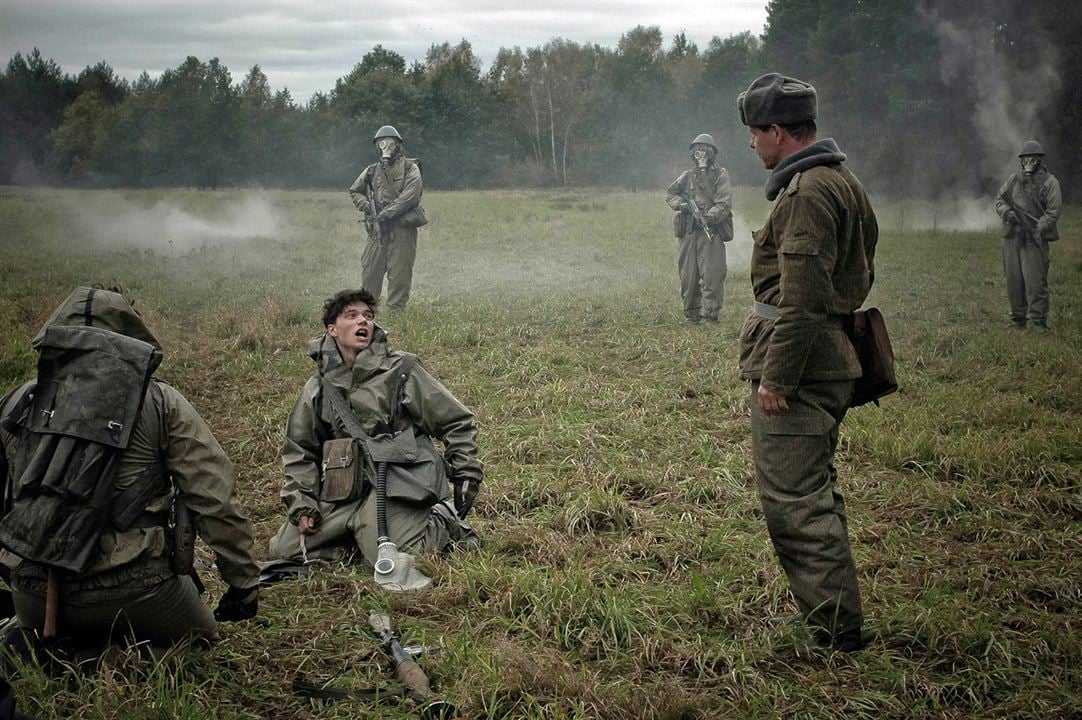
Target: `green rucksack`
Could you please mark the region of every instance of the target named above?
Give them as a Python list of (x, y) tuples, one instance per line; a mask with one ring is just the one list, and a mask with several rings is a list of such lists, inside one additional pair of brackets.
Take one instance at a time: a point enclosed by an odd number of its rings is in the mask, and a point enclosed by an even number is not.
[(152, 374), (161, 360), (161, 351), (148, 342), (97, 327), (50, 325), (34, 343), (39, 354), (37, 382), (26, 389), (2, 424), (17, 439), (15, 452), (7, 461), (6, 515), (0, 521), (0, 544), (23, 559), (81, 573), (96, 555), (99, 532), (108, 523), (125, 530), (142, 514), (148, 497), (160, 488), (161, 469), (155, 465), (121, 494), (114, 493), (119, 454), (129, 446)]

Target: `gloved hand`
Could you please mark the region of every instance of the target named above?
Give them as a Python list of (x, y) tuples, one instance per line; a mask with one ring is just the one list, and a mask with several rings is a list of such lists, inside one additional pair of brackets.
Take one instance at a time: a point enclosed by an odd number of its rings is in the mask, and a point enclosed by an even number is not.
[(678, 207), (678, 211), (683, 212), (690, 212), (691, 209), (689, 203), (685, 201), (680, 203)]
[(1014, 225), (1019, 225), (1019, 219), (1017, 213), (1012, 209), (1008, 209), (1004, 214), (1004, 220), (1008, 223)]
[(257, 614), (259, 590), (257, 586), (247, 589), (242, 589), (230, 586), (219, 602), (214, 614), (216, 621), (221, 622), (236, 622), (252, 618)]
[(454, 503), (455, 509), (460, 519), (464, 519), (474, 505), (479, 489), (480, 483), (476, 481), (464, 481), (454, 481)]

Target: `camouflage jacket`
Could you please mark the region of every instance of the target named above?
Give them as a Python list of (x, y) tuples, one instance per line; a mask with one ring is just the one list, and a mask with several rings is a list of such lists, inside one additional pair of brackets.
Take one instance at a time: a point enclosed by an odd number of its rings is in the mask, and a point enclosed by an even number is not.
[[(369, 179), (375, 190), (381, 214), (381, 220), (392, 222), (409, 210), (419, 205), (423, 190), (421, 174), (417, 162), (399, 155), (384, 173), (379, 162), (374, 163), (364, 169), (349, 189), (350, 198), (357, 209), (362, 212), (367, 212), (371, 201)], [(394, 186), (394, 190), (389, 187), (387, 181), (388, 176)]]
[(1017, 232), (1017, 226), (1006, 221), (1005, 216), (1010, 207), (1001, 197), (1007, 192), (1015, 204), (1037, 219), (1037, 232), (1040, 238), (1047, 241), (1054, 241), (1059, 239), (1057, 223), (1062, 209), (1062, 201), (1059, 181), (1042, 166), (1038, 171), (1031, 176), (1018, 172), (1010, 176), (997, 193), (995, 204), (996, 213), (1003, 219), (1003, 238), (1013, 238)]
[(730, 241), (733, 236), (732, 203), (730, 182), (727, 170), (712, 164), (705, 172), (700, 172), (696, 169), (690, 169), (681, 174), (668, 188), (666, 202), (674, 210), (679, 210), (681, 204), (692, 197), (703, 213), (712, 230), (716, 229), (722, 241)]
[[(197, 532), (214, 552), (222, 579), (233, 587), (248, 588), (258, 584), (258, 569), (253, 554), (252, 528), (234, 495), (235, 481), (232, 465), (200, 415), (178, 391), (161, 381), (150, 380), (129, 444), (119, 455), (114, 494), (119, 494), (139, 479), (152, 464), (160, 466), (160, 487), (145, 504), (144, 516), (161, 520), (122, 531), (108, 525), (98, 535), (98, 550), (92, 562), (75, 582), (91, 587), (107, 586), (115, 571), (142, 562), (153, 572), (172, 574), (167, 561), (171, 546), (164, 525), (176, 493), (181, 493), (186, 506), (192, 511)], [(161, 346), (130, 307), (89, 300), (77, 290), (45, 325), (91, 325)], [(15, 568), (15, 578), (29, 588), (45, 577), (45, 568), (7, 554), (3, 562)], [(32, 381), (16, 389), (0, 409), (0, 417), (7, 417), (34, 385)], [(0, 428), (0, 441), (5, 457), (14, 458), (18, 437)]]
[[(878, 237), (878, 223), (860, 181), (838, 160), (797, 171), (780, 190), (766, 225), (754, 233), (751, 270), (754, 300), (777, 307), (779, 318), (775, 321), (753, 314), (746, 319), (740, 338), (741, 378), (761, 381), (764, 387), (784, 395), (791, 395), (803, 381), (854, 379), (862, 373), (854, 350), (843, 328), (843, 321), (864, 302), (874, 277), (873, 257)], [(830, 145), (839, 156), (833, 141), (819, 141)]]
[[(384, 330), (376, 326), (372, 344), (358, 355), (352, 369), (343, 365), (334, 341), (325, 335), (309, 343), (309, 353), (321, 371), (307, 382), (287, 419), (282, 454), (285, 481), (281, 493), (290, 521), (295, 523), (300, 514), (320, 517), (317, 500), (321, 495), (323, 443), (330, 439), (347, 436), (335, 424), (331, 403), (322, 396), (321, 375), (348, 396), (349, 404), (365, 433), (373, 437), (390, 432), (391, 406), (404, 354), (389, 348)], [(415, 364), (403, 388), (395, 433), (412, 428), (419, 460), (436, 460), (440, 471), (436, 486), (428, 489), (438, 499), (447, 498), (447, 473), (452, 481), (465, 480), (481, 482), (484, 468), (477, 456), (476, 427), (473, 414), (420, 365)], [(441, 439), (444, 448), (441, 459), (436, 452), (430, 438)], [(388, 497), (395, 496), (394, 489), (388, 486)]]

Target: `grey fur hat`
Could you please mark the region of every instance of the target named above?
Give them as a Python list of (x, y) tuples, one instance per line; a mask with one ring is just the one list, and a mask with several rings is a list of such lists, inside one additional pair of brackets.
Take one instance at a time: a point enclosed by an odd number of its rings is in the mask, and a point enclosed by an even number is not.
[(773, 124), (788, 125), (816, 119), (817, 115), (817, 98), (815, 88), (804, 81), (774, 73), (768, 73), (753, 81), (746, 91), (738, 96), (738, 105), (741, 122), (748, 127), (768, 126)]

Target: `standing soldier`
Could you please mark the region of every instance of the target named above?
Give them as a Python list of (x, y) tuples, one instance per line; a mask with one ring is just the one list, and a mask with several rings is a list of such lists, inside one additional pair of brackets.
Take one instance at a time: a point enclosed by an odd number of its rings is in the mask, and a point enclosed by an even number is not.
[(368, 238), (362, 257), (362, 286), (378, 300), (386, 274), (388, 287), (387, 308), (395, 311), (404, 309), (409, 298), (417, 243), (417, 228), (427, 223), (420, 201), (422, 193), (422, 179), (417, 161), (401, 154), (403, 139), (393, 126), (385, 125), (378, 130), (373, 139), (380, 160), (365, 168), (350, 188), (350, 197), (356, 208), (364, 214)]
[(850, 651), (862, 647), (863, 614), (854, 563), (851, 556), (843, 498), (837, 490), (834, 460), (840, 427), (862, 369), (844, 326), (867, 296), (874, 277), (873, 258), (878, 236), (877, 221), (861, 183), (842, 163), (846, 158), (833, 139), (816, 140), (817, 99), (813, 86), (772, 72), (757, 79), (738, 98), (739, 115), (752, 134), (751, 145), (770, 174), (765, 193), (775, 204), (763, 228), (755, 232), (751, 271), (755, 305), (742, 330), (740, 345), (741, 378), (751, 381), (751, 431), (759, 494), (771, 539), (804, 619), (811, 627), (819, 645)]
[(1003, 221), (1003, 259), (1012, 326), (1021, 329), (1026, 327), (1027, 319), (1032, 320), (1034, 331), (1040, 334), (1047, 332), (1047, 319), (1049, 308), (1049, 291), (1047, 279), (1049, 264), (1049, 242), (1059, 239), (1057, 224), (1062, 204), (1059, 182), (1044, 166), (1044, 153), (1037, 141), (1028, 141), (1019, 154), (1021, 171), (1011, 175), (1001, 188), (995, 202), (996, 211)]
[(675, 236), (680, 239), (678, 253), (678, 266), (685, 319), (695, 325), (703, 319), (710, 323), (717, 323), (719, 310), (723, 302), (725, 277), (727, 273), (725, 243), (733, 238), (732, 205), (729, 176), (726, 170), (716, 164), (717, 148), (710, 134), (699, 134), (688, 147), (693, 167), (680, 175), (667, 189), (667, 204), (678, 213), (674, 220)]

